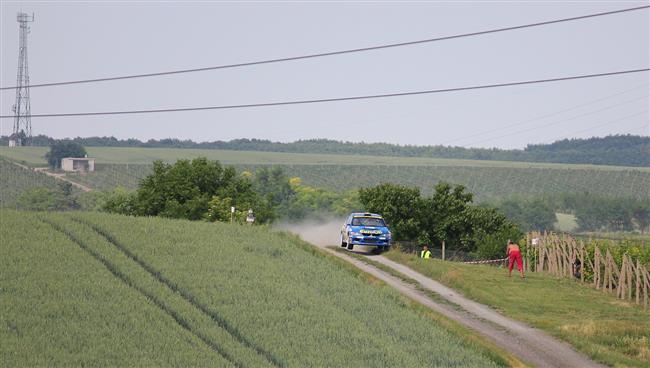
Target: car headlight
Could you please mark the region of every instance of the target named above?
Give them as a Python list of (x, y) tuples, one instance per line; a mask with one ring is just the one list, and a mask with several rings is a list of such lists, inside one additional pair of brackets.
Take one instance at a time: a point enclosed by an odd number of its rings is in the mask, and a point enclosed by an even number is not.
[(349, 236), (361, 236), (362, 234), (358, 232), (351, 231), (349, 234)]

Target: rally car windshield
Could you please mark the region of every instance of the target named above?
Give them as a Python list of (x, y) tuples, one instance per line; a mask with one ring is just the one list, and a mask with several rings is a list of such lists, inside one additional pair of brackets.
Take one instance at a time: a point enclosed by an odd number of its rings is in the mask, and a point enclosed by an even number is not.
[(383, 219), (379, 218), (369, 217), (353, 217), (351, 225), (356, 226), (369, 226), (384, 227), (385, 223)]

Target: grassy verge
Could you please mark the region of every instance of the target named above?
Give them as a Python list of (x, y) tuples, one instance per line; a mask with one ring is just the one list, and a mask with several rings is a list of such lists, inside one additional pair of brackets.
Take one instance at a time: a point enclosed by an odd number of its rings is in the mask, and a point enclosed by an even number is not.
[(544, 274), (528, 274), (526, 279), (522, 280), (517, 277), (507, 278), (507, 270), (488, 266), (460, 264), (433, 259), (425, 261), (413, 255), (393, 250), (384, 255), (395, 261), (404, 264), (425, 275), (457, 290), (473, 300), (488, 305), (509, 317), (528, 323), (570, 343), (575, 347), (597, 361), (613, 366), (647, 367), (650, 363), (650, 311), (617, 299), (612, 296), (580, 284), (572, 280), (554, 278)]

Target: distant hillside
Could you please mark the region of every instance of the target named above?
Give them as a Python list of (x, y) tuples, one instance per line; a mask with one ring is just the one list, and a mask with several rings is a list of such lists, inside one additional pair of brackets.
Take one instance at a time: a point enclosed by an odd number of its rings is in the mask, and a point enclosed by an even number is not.
[[(650, 167), (650, 137), (627, 135), (615, 135), (600, 138), (578, 139), (567, 139), (548, 144), (528, 145), (524, 150), (512, 150), (456, 147), (444, 146), (417, 146), (382, 143), (361, 143), (345, 142), (323, 139), (301, 140), (289, 143), (284, 143), (255, 139), (239, 139), (228, 141), (203, 142), (199, 143), (190, 140), (168, 139), (142, 141), (135, 139), (120, 140), (113, 137), (92, 137), (71, 139), (86, 146), (125, 147), (194, 148), (299, 153), (353, 154), (379, 156), (426, 157), (483, 160), (565, 163), (607, 165)], [(33, 144), (39, 146), (47, 146), (54, 140), (49, 137), (41, 135), (34, 138)], [(0, 140), (0, 145), (7, 145), (7, 137), (3, 136)]]
[[(526, 197), (536, 197), (561, 193), (590, 193), (609, 197), (650, 198), (650, 167), (602, 166), (579, 164), (538, 163), (526, 162), (449, 159), (438, 158), (377, 156), (342, 154), (315, 154), (207, 149), (186, 149), (123, 147), (92, 147), (87, 147), (88, 154), (96, 159), (95, 172), (82, 174), (66, 174), (72, 180), (96, 189), (108, 189), (120, 186), (134, 189), (142, 178), (151, 173), (153, 161), (175, 162), (180, 159), (203, 157), (229, 165), (234, 165), (239, 170), (254, 171), (261, 167), (283, 167), (289, 177), (300, 177), (305, 185), (338, 192), (372, 186), (387, 182), (419, 187), (424, 193), (429, 194), (435, 184), (443, 181), (466, 186), (479, 201), (513, 196)], [(0, 157), (36, 166), (45, 164), (46, 147), (32, 147), (12, 148), (0, 146)]]

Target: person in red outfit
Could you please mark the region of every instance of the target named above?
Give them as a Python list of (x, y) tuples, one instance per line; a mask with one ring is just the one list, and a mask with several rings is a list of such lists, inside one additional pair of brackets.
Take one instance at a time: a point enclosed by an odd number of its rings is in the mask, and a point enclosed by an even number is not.
[(520, 250), (519, 245), (515, 243), (508, 239), (507, 251), (507, 255), (509, 259), (509, 276), (511, 277), (513, 267), (515, 262), (517, 263), (517, 267), (521, 275), (521, 278), (524, 278), (523, 261)]

